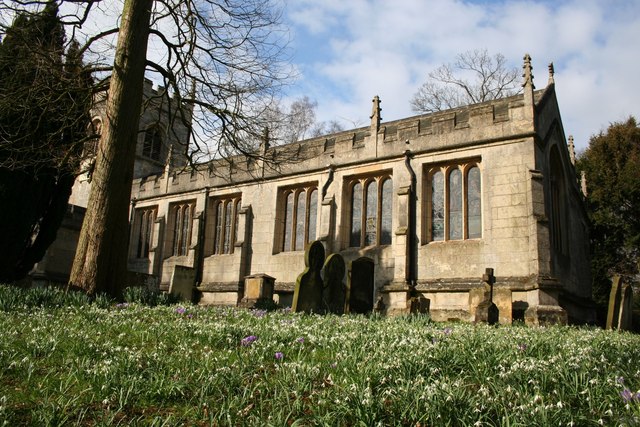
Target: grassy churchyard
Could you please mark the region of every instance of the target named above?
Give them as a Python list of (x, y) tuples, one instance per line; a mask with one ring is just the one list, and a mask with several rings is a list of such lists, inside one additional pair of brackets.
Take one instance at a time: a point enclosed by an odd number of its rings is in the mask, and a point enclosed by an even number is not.
[(0, 285), (0, 364), (0, 425), (157, 425), (353, 426), (396, 425), (419, 426), (472, 425), (535, 425), (539, 426), (640, 425), (640, 336), (589, 328), (503, 326), (497, 327), (434, 323), (424, 316), (385, 318), (374, 316), (308, 316), (282, 310), (269, 312), (179, 305), (112, 304), (104, 297), (90, 303), (83, 295), (67, 295), (50, 289), (22, 291)]

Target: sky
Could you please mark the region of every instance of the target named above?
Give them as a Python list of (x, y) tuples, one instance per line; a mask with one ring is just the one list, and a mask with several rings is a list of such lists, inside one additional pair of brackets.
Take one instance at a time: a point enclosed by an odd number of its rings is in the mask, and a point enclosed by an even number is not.
[(290, 100), (305, 96), (317, 102), (317, 119), (321, 121), (338, 120), (347, 128), (368, 124), (373, 95), (380, 95), (383, 122), (413, 116), (409, 102), (429, 73), (441, 64), (453, 62), (457, 54), (476, 49), (487, 49), (490, 54), (502, 53), (511, 65), (521, 69), (525, 52), (531, 54), (535, 87), (542, 90), (547, 84), (549, 63), (554, 62), (556, 90), (566, 137), (573, 134), (578, 151), (585, 149), (591, 136), (605, 130), (610, 123), (623, 120), (632, 115), (640, 119), (640, 91), (635, 85), (640, 67), (640, 0), (392, 0), (285, 0), (283, 19), (290, 32), (289, 52), (298, 77), (287, 89), (286, 95)]
[[(410, 100), (427, 78), (428, 73), (443, 64), (453, 62), (458, 54), (479, 49), (493, 55), (500, 53), (507, 59), (510, 67), (521, 69), (525, 52), (532, 57), (534, 80), (537, 90), (547, 85), (549, 63), (554, 62), (556, 91), (566, 136), (573, 135), (577, 150), (585, 150), (591, 136), (605, 130), (613, 122), (626, 120), (631, 115), (640, 120), (640, 91), (635, 85), (640, 67), (640, 0), (270, 0), (282, 8), (282, 19), (289, 41), (286, 51), (297, 76), (285, 87), (284, 104), (306, 96), (317, 103), (316, 117), (318, 121), (336, 120), (346, 129), (362, 126), (369, 122), (372, 97), (380, 96), (383, 121), (391, 121), (415, 115), (410, 106)], [(99, 3), (98, 11), (87, 24), (87, 33), (110, 27), (122, 9), (122, 0), (109, 0)]]

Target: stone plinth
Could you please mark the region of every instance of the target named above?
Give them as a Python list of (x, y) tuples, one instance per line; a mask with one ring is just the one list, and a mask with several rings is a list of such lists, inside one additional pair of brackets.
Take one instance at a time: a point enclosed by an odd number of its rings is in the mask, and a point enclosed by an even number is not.
[(259, 301), (264, 300), (273, 301), (275, 278), (265, 274), (256, 274), (245, 277), (244, 296), (240, 304), (242, 306), (253, 306)]

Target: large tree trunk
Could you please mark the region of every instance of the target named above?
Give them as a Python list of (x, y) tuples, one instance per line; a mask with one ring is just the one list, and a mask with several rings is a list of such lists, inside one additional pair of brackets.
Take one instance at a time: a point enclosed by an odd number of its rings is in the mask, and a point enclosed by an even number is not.
[(152, 0), (125, 0), (106, 109), (106, 118), (98, 150), (89, 199), (71, 274), (70, 285), (83, 288), (89, 293), (104, 292), (119, 298), (126, 282), (127, 268), (129, 207), (140, 112), (143, 94), (144, 75)]

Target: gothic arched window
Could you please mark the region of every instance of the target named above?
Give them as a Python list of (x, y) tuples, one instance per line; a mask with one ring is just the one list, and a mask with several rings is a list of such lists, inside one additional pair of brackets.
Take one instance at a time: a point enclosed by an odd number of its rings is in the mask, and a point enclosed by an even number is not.
[(235, 242), (237, 239), (237, 229), (240, 205), (241, 200), (239, 196), (213, 199), (212, 212), (214, 216), (212, 219), (212, 226), (207, 226), (208, 232), (214, 235), (209, 234), (206, 238), (208, 242), (213, 242), (213, 248), (210, 243), (206, 243), (205, 250), (205, 255), (218, 254), (233, 254)]
[(193, 217), (193, 211), (195, 207), (195, 202), (184, 202), (180, 203), (172, 204), (173, 226), (173, 256), (184, 256), (188, 254), (191, 240)]
[(317, 199), (318, 195), (316, 186), (306, 187), (307, 186), (284, 190), (280, 196), (283, 201), (282, 225), (283, 229), (281, 235), (281, 251), (300, 251), (305, 249), (305, 245), (315, 240), (316, 236), (317, 214)]
[(388, 174), (382, 176), (358, 178), (351, 184), (351, 216), (349, 242), (349, 247), (364, 247), (391, 244), (392, 210), (392, 198), (393, 190), (392, 179)]
[(135, 227), (137, 240), (136, 251), (136, 258), (148, 258), (153, 238), (153, 227), (156, 216), (157, 208), (153, 207), (151, 208), (146, 208), (136, 209), (135, 222)]
[(427, 186), (428, 192), (426, 213), (430, 216), (426, 220), (428, 233), (427, 241), (474, 239), (482, 237), (481, 173), (480, 168), (476, 162), (470, 163), (438, 166), (434, 168), (427, 174), (429, 182)]
[(146, 130), (143, 148), (143, 156), (150, 158), (157, 161), (161, 161), (162, 141), (162, 133), (158, 127), (152, 127)]

